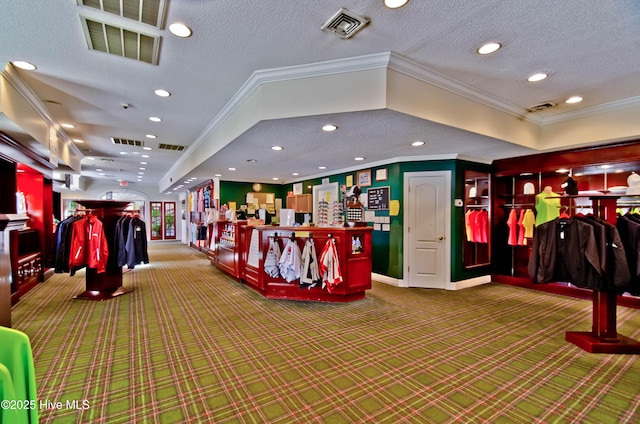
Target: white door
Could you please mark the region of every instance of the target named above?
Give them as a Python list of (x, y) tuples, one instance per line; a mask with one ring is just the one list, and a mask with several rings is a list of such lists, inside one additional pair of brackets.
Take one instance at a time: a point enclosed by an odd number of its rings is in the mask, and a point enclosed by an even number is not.
[(450, 227), (451, 171), (434, 171), (434, 172), (405, 173), (405, 201), (404, 220), (405, 224), (404, 251), (405, 276), (408, 287), (436, 288), (444, 289), (450, 277), (450, 243), (449, 239)]

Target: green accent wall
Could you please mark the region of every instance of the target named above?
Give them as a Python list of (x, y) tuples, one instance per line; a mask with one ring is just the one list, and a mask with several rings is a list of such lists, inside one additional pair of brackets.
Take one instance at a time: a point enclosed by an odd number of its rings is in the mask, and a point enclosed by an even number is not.
[[(371, 186), (361, 187), (363, 193), (372, 188), (389, 186), (390, 192), (390, 200), (397, 200), (401, 203), (398, 216), (390, 216), (389, 210), (374, 211), (377, 217), (389, 217), (390, 231), (373, 231), (372, 239), (373, 243), (372, 270), (376, 273), (399, 279), (403, 278), (403, 246), (404, 224), (403, 219), (404, 209), (404, 174), (412, 172), (439, 171), (451, 171), (452, 178), (451, 221), (451, 280), (455, 282), (483, 275), (490, 273), (490, 266), (470, 269), (463, 268), (464, 209), (454, 205), (455, 199), (463, 199), (465, 188), (464, 170), (471, 170), (490, 173), (490, 165), (455, 159), (444, 160), (401, 162), (371, 168)], [(236, 201), (238, 205), (245, 204), (246, 193), (253, 191), (251, 183), (225, 182), (220, 185), (220, 198), (222, 204), (231, 201)], [(263, 184), (262, 192), (272, 192), (285, 203), (287, 192), (292, 190), (292, 185), (275, 185)], [(354, 184), (357, 184), (357, 171), (328, 176), (330, 183), (336, 182), (341, 186), (346, 184), (347, 176), (352, 176)], [(302, 181), (305, 193), (310, 191), (307, 187), (322, 184), (322, 178)], [(375, 181), (376, 170), (387, 168), (387, 181)]]

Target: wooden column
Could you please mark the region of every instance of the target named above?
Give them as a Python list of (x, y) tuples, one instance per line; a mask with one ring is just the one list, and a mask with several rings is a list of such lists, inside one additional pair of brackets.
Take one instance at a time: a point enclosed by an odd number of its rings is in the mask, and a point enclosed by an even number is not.
[(12, 277), (10, 255), (10, 240), (9, 235), (11, 231), (18, 230), (24, 227), (24, 225), (29, 219), (27, 215), (20, 214), (0, 214), (0, 326), (11, 327), (11, 287)]

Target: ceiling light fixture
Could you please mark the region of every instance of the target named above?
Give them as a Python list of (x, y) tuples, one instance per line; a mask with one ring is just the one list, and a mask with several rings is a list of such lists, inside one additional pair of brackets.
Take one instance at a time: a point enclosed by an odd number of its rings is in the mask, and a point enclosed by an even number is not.
[(158, 137), (152, 134), (146, 134), (145, 137), (152, 139), (154, 139)]
[(153, 122), (160, 122), (163, 120), (159, 117), (152, 116), (148, 118), (150, 119), (149, 120)]
[(332, 124), (327, 124), (322, 127), (323, 132), (324, 131), (327, 132), (331, 132), (337, 130), (338, 127), (336, 125)]
[(17, 61), (13, 61), (11, 62), (14, 66), (24, 70), (33, 70), (37, 69), (36, 66), (28, 62), (19, 60)]
[(63, 123), (62, 125), (61, 123), (61, 126), (68, 129), (72, 129), (75, 128), (75, 125), (67, 123)]
[(401, 7), (405, 5), (410, 1), (408, 0), (383, 0), (384, 5), (388, 8), (393, 9), (401, 8)]
[(411, 143), (411, 146), (416, 147), (422, 146), (426, 143), (423, 141), (415, 141)]
[(158, 89), (153, 92), (158, 96), (163, 97), (167, 97), (171, 96), (171, 93), (169, 91), (162, 89)]
[(281, 146), (272, 146), (271, 149), (275, 151), (281, 151), (285, 149)]
[(363, 157), (355, 157), (354, 160), (357, 161), (362, 161), (366, 159)]
[(236, 171), (236, 168), (234, 167), (229, 167), (228, 170), (231, 171)]
[(327, 167), (325, 166), (319, 166), (318, 169), (323, 170), (327, 169)]
[(569, 104), (573, 104), (581, 102), (583, 99), (582, 97), (578, 96), (572, 96), (565, 101), (565, 103)]
[(292, 175), (294, 176), (296, 176), (301, 175), (297, 172), (293, 172)]
[[(152, 150), (152, 148), (150, 147), (145, 146), (145, 147), (142, 148), (145, 150)], [(144, 155), (141, 157), (149, 157), (145, 155)]]
[(74, 139), (72, 140), (76, 143), (84, 143), (85, 141), (81, 139)]
[(186, 25), (182, 23), (174, 23), (170, 25), (169, 26), (169, 31), (174, 35), (181, 38), (187, 38), (191, 36), (192, 32), (190, 28)]
[(479, 48), (478, 47), (477, 53), (483, 55), (489, 54), (495, 52), (501, 48), (503, 46), (499, 43), (495, 42), (490, 42), (483, 45)]
[(530, 82), (536, 82), (541, 81), (547, 78), (549, 74), (545, 73), (537, 73), (528, 77), (527, 81)]

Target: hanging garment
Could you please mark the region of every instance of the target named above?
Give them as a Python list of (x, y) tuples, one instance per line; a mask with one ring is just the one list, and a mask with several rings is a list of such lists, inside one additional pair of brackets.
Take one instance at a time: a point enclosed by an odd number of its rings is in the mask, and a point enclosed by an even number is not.
[(600, 262), (593, 229), (590, 225), (570, 218), (568, 219), (556, 219), (542, 224), (537, 227), (536, 235), (533, 240), (532, 250), (528, 265), (528, 273), (535, 283), (544, 283), (557, 281), (568, 282), (584, 288), (594, 288), (599, 278)]
[(533, 238), (534, 234), (535, 220), (535, 216), (534, 212), (530, 209), (526, 209), (524, 216), (523, 222), (524, 232), (524, 238)]
[(281, 256), (281, 252), (278, 240), (275, 238), (271, 240), (265, 257), (264, 264), (264, 269), (267, 274), (272, 277), (276, 278), (280, 276), (279, 265), (280, 258)]
[(325, 288), (331, 293), (343, 280), (340, 268), (337, 250), (335, 244), (335, 239), (329, 238), (322, 251), (319, 262), (319, 269), (323, 284), (323, 288)]
[(472, 210), (468, 210), (465, 214), (465, 224), (466, 238), (468, 242), (474, 242), (473, 238), (472, 225), (471, 223), (473, 212)]
[(119, 268), (127, 264), (127, 255), (126, 246), (128, 235), (130, 222), (132, 218), (128, 215), (124, 215), (118, 220), (116, 224), (114, 238), (115, 236), (114, 245), (117, 249), (117, 258), (116, 263)]
[(283, 251), (279, 261), (279, 268), (280, 274), (288, 283), (300, 278), (301, 272), (301, 253), (299, 248), (295, 239), (289, 239)]
[(518, 239), (517, 244), (521, 246), (526, 246), (525, 234), (524, 221), (525, 211), (521, 208), (519, 215), (518, 222), (517, 220), (518, 232)]
[(89, 214), (83, 219), (73, 222), (69, 263), (70, 269), (78, 269), (84, 267), (93, 268), (97, 269), (98, 274), (106, 271), (107, 260), (109, 255), (108, 244), (106, 239), (102, 222), (95, 215)]
[(70, 271), (69, 265), (69, 261), (71, 242), (73, 223), (83, 218), (78, 216), (71, 216), (60, 222), (56, 231), (56, 252), (54, 273), (65, 273)]
[(627, 289), (629, 293), (636, 296), (640, 296), (640, 216), (634, 214), (628, 213), (617, 218), (616, 226), (625, 249), (625, 253), (630, 273), (631, 280)]
[(142, 263), (148, 264), (149, 260), (147, 247), (146, 226), (145, 222), (141, 219), (137, 217), (132, 217), (129, 223), (129, 228), (127, 236), (126, 248), (127, 256), (127, 267), (131, 269), (135, 268), (135, 265)]
[(488, 221), (488, 212), (482, 208), (481, 210), (477, 211), (474, 217), (475, 218), (474, 231), (475, 229), (474, 241), (481, 243), (487, 243), (488, 239), (487, 231)]
[(300, 288), (311, 288), (320, 286), (322, 282), (319, 272), (318, 259), (316, 253), (314, 240), (310, 237), (306, 242), (302, 254), (302, 271), (300, 279)]
[(558, 281), (571, 283), (579, 287), (600, 291), (613, 291), (622, 292), (629, 282), (630, 276), (622, 242), (615, 226), (601, 220), (582, 218), (573, 218), (563, 219), (559, 218), (538, 226), (533, 240), (532, 251), (528, 266), (529, 274), (535, 283), (541, 283)]
[(511, 209), (507, 222), (508, 228), (509, 228), (508, 243), (509, 245), (514, 246), (518, 244), (517, 235), (517, 214), (515, 209)]

